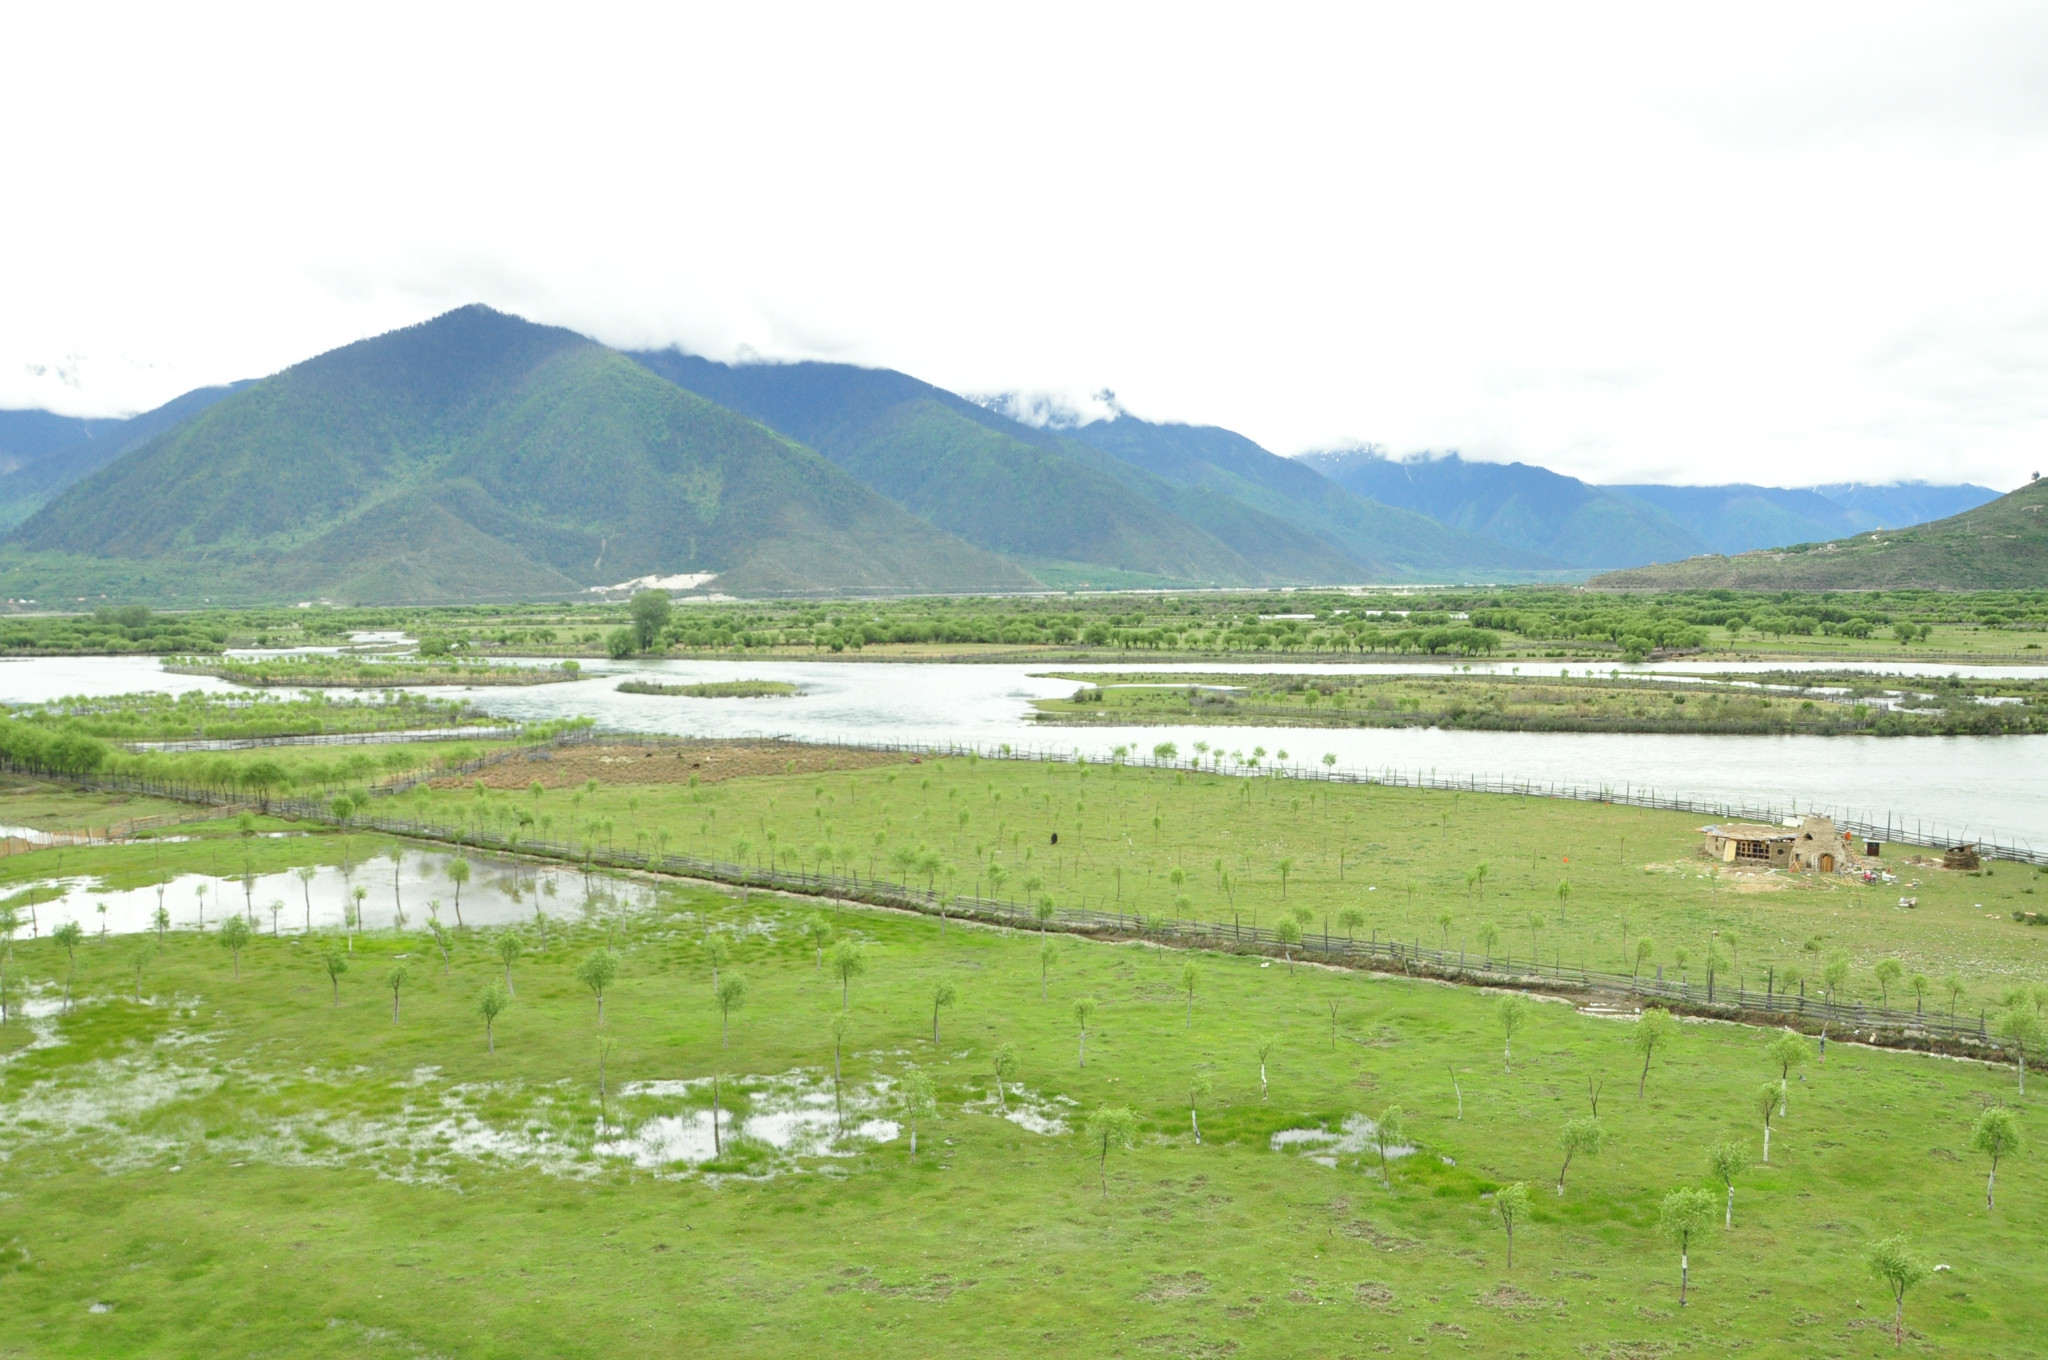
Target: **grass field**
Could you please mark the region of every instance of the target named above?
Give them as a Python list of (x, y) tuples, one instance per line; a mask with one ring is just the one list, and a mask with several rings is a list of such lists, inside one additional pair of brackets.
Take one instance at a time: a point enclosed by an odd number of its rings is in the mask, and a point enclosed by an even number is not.
[[(1770, 1163), (1738, 1174), (1732, 1231), (1715, 1222), (1692, 1244), (1689, 1306), (1677, 1308), (1678, 1250), (1656, 1231), (1659, 1203), (1674, 1187), (1707, 1186), (1710, 1145), (1761, 1142), (1750, 1096), (1773, 1073), (1761, 1030), (1689, 1023), (1654, 1060), (1640, 1100), (1630, 1021), (1537, 1004), (1505, 1065), (1495, 998), (1473, 990), (1127, 945), (1059, 940), (1042, 982), (1039, 938), (851, 907), (823, 921), (863, 950), (865, 973), (851, 980), (843, 1077), (850, 1136), (832, 1132), (832, 1022), (842, 991), (802, 931), (817, 904), (674, 888), (651, 913), (618, 915), (599, 897), (529, 927), (491, 1053), (473, 999), (503, 972), (488, 934), (458, 936), (448, 974), (423, 935), (359, 937), (335, 1003), (316, 939), (257, 939), (233, 962), (214, 939), (173, 931), (133, 999), (135, 940), (90, 941), (78, 951), (77, 1006), (58, 1014), (63, 952), (48, 940), (16, 945), (16, 967), (34, 979), (35, 1017), (6, 1026), (0, 1080), (0, 1236), (9, 1297), (0, 1349), (34, 1355), (1088, 1354), (1142, 1356), (1457, 1354), (1592, 1356), (1885, 1354), (1890, 1300), (1864, 1264), (1873, 1240), (1903, 1230), (1938, 1272), (1907, 1297), (1908, 1344), (1923, 1354), (2040, 1355), (2047, 1330), (2037, 1251), (2048, 1221), (2037, 1157), (2007, 1159), (1992, 1213), (1968, 1130), (1987, 1104), (2016, 1100), (2011, 1070), (1841, 1045), (1795, 1078)], [(1587, 1113), (1591, 1077), (1607, 1142), (1555, 1194), (1562, 1123)], [(1109, 1150), (1105, 1193), (1084, 1120), (1105, 1103), (1135, 1112), (1136, 1146)], [(1381, 1166), (1355, 1121), (1398, 1105), (1413, 1152)], [(1510, 1269), (1489, 1194), (1513, 1181), (1533, 1192)], [(709, 1160), (684, 1134), (707, 1131), (713, 1074), (742, 1134)], [(606, 942), (622, 962), (599, 1017), (575, 967)], [(722, 1043), (708, 940), (747, 987)], [(936, 1087), (912, 1157), (898, 1094), (916, 1071)], [(994, 1107), (992, 1055), (1004, 1043), (1018, 1051), (1008, 1121)], [(610, 1127), (600, 1134), (598, 1058), (604, 1040)], [(1206, 1077), (1197, 1146), (1185, 1092)], [(1074, 1002), (1093, 998), (1083, 1068)], [(386, 970), (408, 966), (395, 1024)], [(933, 1043), (933, 992), (956, 987)], [(1261, 1093), (1259, 1042), (1275, 1039)], [(793, 1127), (814, 1141), (778, 1150)]]

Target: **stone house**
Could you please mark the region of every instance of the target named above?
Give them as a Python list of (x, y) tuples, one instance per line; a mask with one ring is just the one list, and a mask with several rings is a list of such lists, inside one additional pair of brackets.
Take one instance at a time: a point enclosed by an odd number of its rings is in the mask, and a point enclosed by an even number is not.
[(1861, 858), (1850, 833), (1840, 831), (1829, 817), (1809, 816), (1787, 819), (1785, 824), (1723, 823), (1701, 827), (1704, 854), (1723, 863), (1774, 867), (1793, 872), (1833, 873), (1858, 866)]

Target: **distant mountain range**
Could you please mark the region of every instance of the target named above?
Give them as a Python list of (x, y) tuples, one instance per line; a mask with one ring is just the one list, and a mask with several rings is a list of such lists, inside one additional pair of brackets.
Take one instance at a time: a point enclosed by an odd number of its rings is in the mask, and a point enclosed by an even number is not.
[(1117, 417), (1069, 427), (1035, 427), (899, 372), (820, 363), (726, 365), (673, 350), (621, 353), (564, 330), (473, 307), (310, 359), (266, 380), (198, 390), (131, 420), (76, 420), (38, 411), (0, 413), (0, 528), (15, 527), (0, 553), (0, 585), (10, 597), (258, 600), (313, 596), (368, 603), (559, 597), (646, 575), (700, 575), (730, 593), (930, 592), (1159, 586), (1582, 579), (1588, 572), (1831, 537), (1958, 513), (1995, 497), (1987, 488), (1919, 485), (1810, 488), (1595, 486), (1536, 467), (1339, 452), (1285, 459), (1228, 430)]
[(1670, 563), (1595, 576), (1589, 584), (1599, 588), (1638, 590), (1718, 588), (1745, 589), (2040, 589), (2048, 580), (2048, 481), (2037, 480), (2019, 490), (1953, 516), (1900, 529), (1861, 531), (1849, 537), (1731, 555), (1712, 554)]

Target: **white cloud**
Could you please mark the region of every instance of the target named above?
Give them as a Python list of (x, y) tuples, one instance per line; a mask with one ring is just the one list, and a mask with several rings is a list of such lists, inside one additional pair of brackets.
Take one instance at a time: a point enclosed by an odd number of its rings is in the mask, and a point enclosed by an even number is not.
[(1076, 410), (1107, 385), (1137, 415), (1227, 424), (1284, 451), (1355, 440), (1532, 461), (1599, 478), (1804, 480), (1963, 477), (2011, 486), (2039, 462), (2048, 415), (2048, 261), (2038, 247), (2048, 192), (2048, 12), (2036, 6), (1392, 6), (1383, 8), (642, 6), (83, 9), (56, 5), (10, 15), (0, 74), (11, 199), (0, 225), (0, 403), (92, 412), (142, 408), (201, 383), (265, 373), (325, 348), (475, 299), (622, 343), (890, 364), (959, 391), (1031, 391)]

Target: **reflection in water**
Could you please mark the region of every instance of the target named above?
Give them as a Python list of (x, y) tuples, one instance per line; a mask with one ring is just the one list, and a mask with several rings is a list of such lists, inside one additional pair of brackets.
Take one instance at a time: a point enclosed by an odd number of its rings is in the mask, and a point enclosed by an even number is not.
[[(159, 906), (168, 914), (171, 929), (215, 928), (228, 912), (249, 917), (260, 932), (341, 931), (353, 920), (358, 929), (424, 929), (434, 917), (451, 928), (459, 924), (455, 884), (447, 872), (454, 854), (408, 849), (395, 876), (388, 856), (352, 864), (346, 874), (339, 865), (309, 865), (303, 870), (254, 875), (246, 884), (240, 875), (180, 874), (163, 884), (118, 891), (96, 891), (91, 877), (70, 877), (18, 886), (7, 897), (19, 909), (19, 936), (46, 935), (66, 920), (76, 920), (89, 935), (134, 933), (154, 929)], [(599, 911), (641, 909), (654, 903), (652, 887), (601, 875), (585, 876), (573, 867), (540, 866), (470, 854), (472, 876), (460, 889), (459, 923), (471, 926), (509, 925), (541, 916), (580, 916)], [(359, 902), (359, 918), (346, 909)]]

